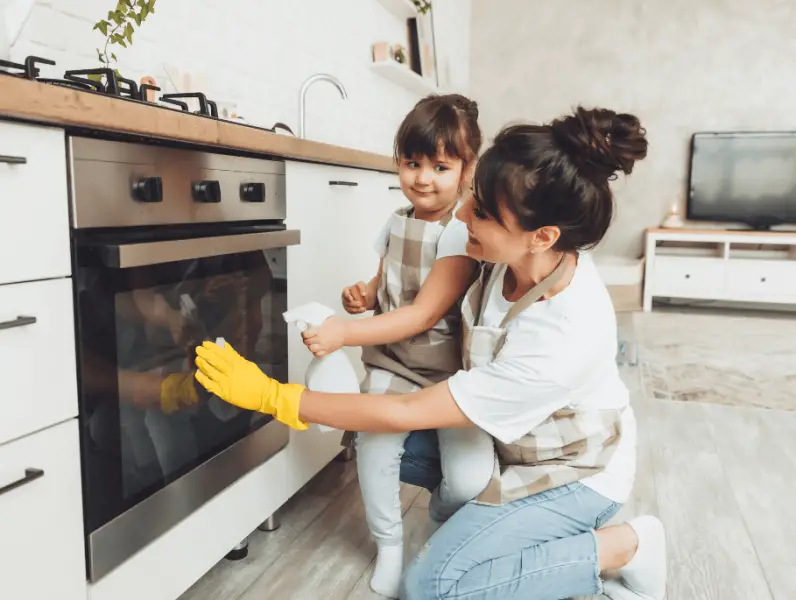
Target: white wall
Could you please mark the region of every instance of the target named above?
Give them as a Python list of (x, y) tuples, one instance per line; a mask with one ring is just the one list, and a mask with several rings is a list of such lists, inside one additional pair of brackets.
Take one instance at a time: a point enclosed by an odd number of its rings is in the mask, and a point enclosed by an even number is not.
[(702, 130), (793, 130), (796, 126), (796, 84), (792, 73), (796, 58), (796, 5), (790, 0), (571, 0), (563, 3), (546, 0), (473, 0), (471, 91), (482, 107), (483, 123), (489, 135), (510, 120), (546, 121), (570, 110), (577, 102), (636, 113), (649, 132), (649, 156), (626, 181), (617, 180), (617, 216), (601, 251), (632, 257), (641, 253), (644, 228), (658, 225), (673, 202), (685, 206), (690, 134)]
[[(190, 73), (212, 100), (237, 102), (239, 113), (252, 123), (269, 126), (280, 120), (296, 130), (298, 121), (298, 94), (301, 83), (312, 73), (327, 72), (339, 78), (346, 87), (350, 98), (344, 102), (332, 86), (321, 81), (309, 91), (307, 105), (307, 138), (391, 155), (392, 140), (399, 122), (419, 97), (369, 71), (371, 43), (378, 40), (405, 40), (405, 26), (374, 0), (158, 0), (156, 13), (147, 18), (130, 49), (116, 49), (121, 73), (138, 81), (142, 75), (153, 75), (166, 91), (174, 91), (166, 72)], [(58, 68), (44, 68), (45, 75), (60, 76), (65, 69), (99, 67), (95, 50), (104, 40), (91, 26), (116, 5), (116, 0), (38, 0), (11, 55), (16, 61), (30, 54), (56, 59)], [(455, 86), (466, 86), (469, 67), (468, 44), (469, 0), (437, 0), (440, 19), (436, 19), (437, 37), (452, 49), (444, 60)]]

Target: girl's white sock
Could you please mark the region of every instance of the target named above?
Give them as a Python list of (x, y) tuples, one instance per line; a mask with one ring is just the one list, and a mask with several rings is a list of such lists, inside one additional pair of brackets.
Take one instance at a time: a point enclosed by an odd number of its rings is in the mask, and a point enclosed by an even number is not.
[(390, 598), (398, 598), (399, 590), (403, 568), (403, 544), (394, 544), (392, 545), (382, 545), (378, 546), (378, 552), (374, 571), (370, 582), (370, 586), (373, 591), (378, 594)]

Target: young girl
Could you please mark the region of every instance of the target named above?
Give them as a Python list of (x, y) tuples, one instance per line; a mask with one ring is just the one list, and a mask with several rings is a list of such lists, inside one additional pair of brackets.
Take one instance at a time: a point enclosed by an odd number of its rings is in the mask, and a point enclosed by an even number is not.
[[(469, 181), (482, 138), (477, 121), (478, 111), (476, 103), (459, 95), (430, 96), (420, 101), (405, 118), (395, 138), (395, 154), (402, 191), (411, 205), (393, 213), (377, 239), (376, 248), (381, 258), (377, 275), (366, 284), (361, 282), (342, 291), (343, 307), (352, 315), (375, 309), (373, 318), (345, 322), (332, 317), (319, 328), (304, 332), (305, 345), (318, 357), (344, 346), (362, 346), (366, 373), (361, 392), (372, 394), (406, 394), (445, 380), (462, 368), (460, 299), (476, 276), (477, 262), (466, 256), (467, 228), (453, 216), (463, 191), (470, 188)], [(367, 522), (379, 549), (370, 588), (383, 596), (397, 597), (403, 565), (403, 535), (399, 494), (399, 468), (408, 431), (392, 433), (358, 433), (356, 440), (358, 473), (365, 506)], [(494, 469), (493, 440), (479, 428), (438, 430), (443, 480), (432, 496), (430, 511), (432, 519), (441, 523), (485, 488)]]

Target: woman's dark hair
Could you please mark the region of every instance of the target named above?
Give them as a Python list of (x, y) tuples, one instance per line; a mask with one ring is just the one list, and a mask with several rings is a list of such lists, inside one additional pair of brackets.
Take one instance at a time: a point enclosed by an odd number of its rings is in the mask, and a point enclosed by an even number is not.
[(647, 149), (646, 133), (635, 115), (617, 113), (606, 109), (585, 109), (579, 106), (573, 115), (557, 119), (546, 125), (515, 125), (504, 128), (496, 137), (493, 144), (478, 161), (473, 183), (477, 215), (488, 215), (503, 225), (502, 208), (515, 216), (524, 230), (531, 231), (544, 226), (558, 226), (562, 232), (554, 248), (563, 252), (593, 248), (602, 240), (612, 220), (614, 202), (609, 182), (616, 179), (618, 172), (630, 174), (636, 161), (646, 158)]
[(394, 155), (397, 163), (402, 157), (435, 157), (441, 148), (447, 156), (458, 158), (467, 163), (472, 162), (477, 157), (482, 141), (482, 135), (478, 122), (478, 103), (458, 94), (447, 95), (431, 95), (421, 99), (407, 115), (401, 124), (396, 135), (394, 146)]

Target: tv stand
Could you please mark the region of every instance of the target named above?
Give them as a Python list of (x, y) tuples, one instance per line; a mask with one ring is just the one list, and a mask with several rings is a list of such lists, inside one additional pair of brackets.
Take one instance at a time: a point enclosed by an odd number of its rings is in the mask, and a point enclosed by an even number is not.
[(669, 298), (762, 304), (796, 305), (796, 232), (747, 231), (737, 230), (651, 229), (646, 231), (645, 272), (643, 311), (651, 311), (654, 298)]

